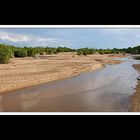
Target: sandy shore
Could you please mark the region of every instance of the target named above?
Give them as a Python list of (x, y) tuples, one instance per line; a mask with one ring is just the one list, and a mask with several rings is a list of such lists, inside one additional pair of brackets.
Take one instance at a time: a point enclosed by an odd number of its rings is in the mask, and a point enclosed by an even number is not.
[(107, 64), (117, 64), (121, 62), (122, 61), (116, 60), (112, 60), (112, 58), (119, 57), (125, 57), (121, 55), (99, 55), (99, 54), (84, 56), (78, 56), (74, 53), (59, 53), (61, 54), (51, 55), (39, 56), (36, 58), (12, 58), (10, 63), (8, 64), (1, 64), (0, 67), (0, 93), (2, 93), (21, 88), (39, 84), (48, 82), (78, 75), (84, 72), (90, 71), (94, 71), (100, 69), (101, 69)]
[[(132, 102), (131, 111), (134, 112), (140, 112), (140, 81), (139, 79), (136, 87), (136, 91), (131, 97), (131, 104)], [(140, 64), (134, 64), (133, 66), (140, 74)]]

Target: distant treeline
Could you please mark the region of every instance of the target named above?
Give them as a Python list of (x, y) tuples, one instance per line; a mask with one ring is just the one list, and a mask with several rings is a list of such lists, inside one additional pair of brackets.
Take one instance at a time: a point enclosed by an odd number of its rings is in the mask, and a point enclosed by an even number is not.
[(10, 58), (15, 57), (34, 57), (37, 55), (35, 54), (43, 55), (47, 54), (51, 55), (52, 54), (56, 54), (60, 52), (77, 52), (77, 55), (85, 55), (98, 53), (103, 55), (104, 54), (123, 54), (127, 53), (136, 54), (140, 54), (140, 46), (126, 48), (120, 49), (115, 48), (111, 49), (101, 49), (87, 48), (73, 49), (65, 47), (59, 47), (55, 48), (51, 47), (29, 47), (25, 46), (21, 48), (22, 47), (18, 47), (2, 44), (0, 44), (0, 64), (7, 63), (9, 63), (10, 59)]
[(108, 49), (110, 48), (106, 49), (101, 49), (87, 48), (83, 48), (76, 50), (78, 55), (82, 55), (93, 54), (98, 53), (102, 55), (105, 54), (127, 54), (125, 53), (129, 54), (127, 53), (134, 54), (140, 54), (140, 46), (134, 46), (136, 47), (131, 47), (119, 49), (118, 48)]
[(42, 55), (49, 54), (47, 55), (56, 54), (60, 52), (75, 52), (75, 50), (70, 48), (64, 47), (59, 47), (55, 48), (51, 47), (30, 47), (24, 46), (23, 48), (19, 47), (12, 46), (3, 44), (0, 44), (0, 64), (7, 63), (9, 63), (10, 58), (15, 57), (35, 57), (37, 54)]

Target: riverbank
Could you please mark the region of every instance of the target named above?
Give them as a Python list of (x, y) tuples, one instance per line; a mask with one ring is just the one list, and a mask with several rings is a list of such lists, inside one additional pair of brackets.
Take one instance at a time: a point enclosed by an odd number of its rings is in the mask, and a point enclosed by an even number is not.
[[(140, 80), (138, 80), (137, 83), (136, 89), (135, 93), (131, 96), (131, 104), (132, 102), (131, 111), (134, 112), (140, 112)], [(134, 64), (133, 66), (140, 74), (140, 64)]]
[(118, 58), (125, 57), (122, 55), (99, 55), (99, 54), (83, 56), (77, 56), (76, 53), (60, 53), (55, 55), (51, 55), (39, 56), (35, 58), (12, 58), (10, 63), (8, 64), (1, 64), (0, 67), (0, 93), (2, 93), (22, 88), (39, 84), (49, 82), (66, 78), (79, 75), (80, 74), (85, 72), (98, 70), (103, 68), (107, 64), (118, 64), (122, 62), (119, 60), (113, 60), (113, 58)]

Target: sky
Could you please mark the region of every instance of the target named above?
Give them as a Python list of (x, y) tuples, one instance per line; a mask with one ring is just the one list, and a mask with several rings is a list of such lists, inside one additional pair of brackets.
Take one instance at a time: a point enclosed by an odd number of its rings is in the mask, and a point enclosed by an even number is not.
[(25, 46), (29, 46), (33, 47), (38, 46), (42, 46), (47, 47), (45, 46), (53, 47), (64, 46), (72, 48), (81, 48), (85, 47), (101, 49), (100, 48), (106, 49), (104, 48), (125, 48), (132, 47), (138, 45), (140, 45), (140, 28), (136, 29), (128, 28), (129, 29), (116, 28), (118, 29), (112, 28), (105, 28), (90, 28), (92, 29), (80, 28), (75, 29), (69, 28), (39, 28), (22, 28), (18, 29), (20, 28), (9, 29), (11, 28), (4, 29), (0, 28), (0, 43), (5, 44), (13, 45), (21, 47)]

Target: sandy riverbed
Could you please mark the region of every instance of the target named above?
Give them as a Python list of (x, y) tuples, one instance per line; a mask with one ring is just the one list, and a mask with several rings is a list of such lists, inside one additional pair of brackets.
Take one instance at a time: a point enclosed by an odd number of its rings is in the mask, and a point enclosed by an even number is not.
[(125, 56), (119, 55), (99, 55), (99, 54), (84, 56), (78, 56), (74, 53), (62, 53), (54, 55), (39, 56), (36, 58), (12, 58), (10, 63), (8, 64), (1, 64), (0, 67), (0, 93), (2, 93), (21, 88), (39, 84), (48, 82), (78, 75), (84, 72), (97, 70), (102, 68), (107, 64), (117, 64), (121, 62), (120, 60), (112, 60), (112, 58), (116, 58), (116, 57), (120, 58)]
[[(131, 104), (132, 102), (131, 111), (134, 112), (140, 112), (140, 81), (139, 79), (137, 84), (135, 93), (131, 96)], [(140, 74), (140, 64), (134, 64), (133, 66)]]

